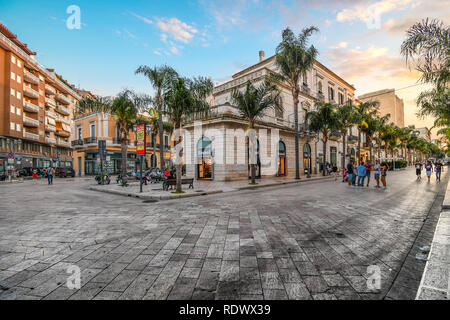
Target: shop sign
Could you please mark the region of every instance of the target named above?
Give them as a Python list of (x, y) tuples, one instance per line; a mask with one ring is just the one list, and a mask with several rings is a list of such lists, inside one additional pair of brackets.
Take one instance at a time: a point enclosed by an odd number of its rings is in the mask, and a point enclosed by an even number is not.
[(146, 152), (145, 141), (146, 125), (145, 124), (137, 126), (136, 132), (137, 138), (137, 154), (140, 155), (144, 155)]

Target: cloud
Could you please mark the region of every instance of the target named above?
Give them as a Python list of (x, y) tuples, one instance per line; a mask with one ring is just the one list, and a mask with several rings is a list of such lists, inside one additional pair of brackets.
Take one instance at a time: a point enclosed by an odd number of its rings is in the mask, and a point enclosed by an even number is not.
[(153, 21), (149, 19), (144, 17), (132, 12), (129, 13), (131, 14), (140, 20), (148, 24), (153, 24)]
[(176, 18), (158, 18), (155, 24), (163, 33), (177, 41), (185, 43), (189, 43), (199, 31), (196, 28), (183, 22)]
[(136, 39), (136, 36), (130, 32), (126, 29), (124, 29), (124, 31), (128, 36), (128, 37), (132, 39)]

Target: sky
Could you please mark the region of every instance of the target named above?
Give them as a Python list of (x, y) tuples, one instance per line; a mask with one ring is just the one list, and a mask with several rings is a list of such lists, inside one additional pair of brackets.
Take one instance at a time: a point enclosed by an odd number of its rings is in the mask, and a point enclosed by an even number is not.
[(228, 79), (236, 72), (258, 62), (260, 50), (264, 50), (267, 58), (272, 56), (281, 38), (281, 31), (288, 26), (297, 33), (304, 27), (315, 25), (321, 30), (311, 38), (311, 42), (319, 51), (318, 60), (347, 81), (355, 86), (357, 96), (373, 91), (390, 88), (398, 89), (397, 95), (405, 101), (405, 125), (414, 124), (418, 127), (427, 126), (431, 127), (432, 119), (417, 119), (415, 98), (426, 87), (418, 85), (419, 73), (407, 66), (400, 54), (400, 46), (405, 37), (405, 31), (416, 22), (428, 17), (440, 19), (448, 25), (450, 18), (450, 0), (431, 1), (427, 0), (214, 0), (161, 1), (157, 0), (138, 1), (31, 0), (0, 0), (0, 22), (4, 24), (36, 53), (37, 61), (49, 68), (53, 68), (70, 83), (99, 95), (114, 95), (126, 87), (146, 94), (153, 92), (147, 80), (133, 73), (138, 66), (168, 64), (184, 76), (208, 76), (218, 83)]

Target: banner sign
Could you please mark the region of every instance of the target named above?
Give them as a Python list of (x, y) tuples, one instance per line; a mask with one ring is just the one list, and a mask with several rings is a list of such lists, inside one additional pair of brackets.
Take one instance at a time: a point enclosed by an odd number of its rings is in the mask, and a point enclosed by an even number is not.
[(136, 134), (137, 138), (137, 154), (140, 155), (145, 155), (146, 151), (145, 138), (146, 131), (146, 127), (144, 123), (143, 125), (141, 125), (137, 126)]

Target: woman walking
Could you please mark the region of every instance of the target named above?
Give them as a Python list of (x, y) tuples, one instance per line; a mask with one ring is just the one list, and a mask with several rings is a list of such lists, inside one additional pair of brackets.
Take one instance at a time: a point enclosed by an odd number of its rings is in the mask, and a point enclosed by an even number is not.
[(388, 167), (386, 163), (383, 163), (381, 167), (381, 181), (383, 185), (382, 189), (383, 188), (385, 191), (387, 188), (387, 183), (386, 179), (387, 175)]
[(373, 165), (374, 175), (377, 185), (376, 186), (376, 188), (380, 188), (380, 167), (381, 167), (378, 160), (375, 163), (374, 167)]

